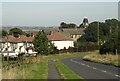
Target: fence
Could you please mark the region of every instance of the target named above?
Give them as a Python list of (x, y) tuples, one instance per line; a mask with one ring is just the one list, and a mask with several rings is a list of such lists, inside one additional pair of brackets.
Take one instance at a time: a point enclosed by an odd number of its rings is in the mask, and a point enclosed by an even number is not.
[(59, 53), (63, 53), (72, 52), (85, 52), (97, 50), (100, 48), (96, 45), (97, 46), (85, 46), (73, 47), (75, 48), (71, 47), (68, 49), (63, 49), (59, 50)]

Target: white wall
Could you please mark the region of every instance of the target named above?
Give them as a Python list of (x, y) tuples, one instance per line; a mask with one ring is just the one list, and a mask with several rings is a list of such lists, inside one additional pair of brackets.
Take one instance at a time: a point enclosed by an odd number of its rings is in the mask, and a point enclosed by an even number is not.
[(57, 49), (61, 50), (59, 49), (64, 49), (64, 46), (67, 50), (69, 47), (74, 47), (74, 41), (52, 41), (52, 42), (57, 48)]
[(23, 46), (25, 44), (23, 43), (18, 43), (18, 47)]

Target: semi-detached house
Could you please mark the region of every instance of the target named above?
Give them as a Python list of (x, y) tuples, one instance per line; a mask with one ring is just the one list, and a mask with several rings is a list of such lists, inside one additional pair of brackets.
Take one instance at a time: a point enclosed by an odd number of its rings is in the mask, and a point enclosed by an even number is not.
[[(1, 45), (1, 50), (2, 52), (9, 51), (13, 51), (18, 53), (22, 53), (29, 52), (27, 53), (34, 52), (33, 48), (31, 48), (35, 46), (33, 45), (34, 35), (29, 37), (27, 37), (24, 35), (20, 35), (19, 37), (15, 37), (11, 35), (7, 36), (9, 37), (1, 38), (1, 43), (0, 41)], [(64, 49), (64, 48), (68, 49), (70, 47), (74, 47), (74, 42), (70, 37), (66, 36), (63, 32), (59, 31), (54, 31), (50, 32), (47, 36), (48, 40), (50, 40), (54, 45), (55, 46), (56, 46), (58, 50)]]

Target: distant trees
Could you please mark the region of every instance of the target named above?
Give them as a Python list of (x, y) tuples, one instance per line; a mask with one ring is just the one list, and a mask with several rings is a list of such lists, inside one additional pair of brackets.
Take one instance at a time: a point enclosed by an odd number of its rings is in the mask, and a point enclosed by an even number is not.
[(13, 28), (9, 30), (9, 34), (12, 35), (13, 33), (14, 36), (21, 35), (25, 34), (26, 33), (21, 30), (21, 29), (14, 27), (16, 28)]
[(35, 50), (39, 53), (45, 55), (47, 55), (53, 53), (55, 49), (54, 45), (47, 39), (47, 35), (43, 32), (45, 31), (39, 31), (35, 36), (35, 38), (33, 42)]
[(61, 22), (60, 25), (59, 29), (60, 28), (76, 28), (78, 26), (76, 24), (72, 23), (66, 24), (65, 22)]
[(6, 30), (2, 30), (2, 36), (6, 36), (8, 33)]

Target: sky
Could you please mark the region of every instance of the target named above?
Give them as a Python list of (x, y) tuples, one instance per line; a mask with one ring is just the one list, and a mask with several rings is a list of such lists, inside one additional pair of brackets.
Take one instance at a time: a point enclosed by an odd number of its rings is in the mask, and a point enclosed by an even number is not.
[[(46, 26), (44, 27), (51, 26), (59, 26), (61, 22), (70, 23), (74, 23), (78, 25), (81, 24), (84, 17), (88, 17), (89, 21), (89, 22), (98, 21), (104, 21), (105, 19), (114, 18), (118, 19), (118, 4), (117, 0), (115, 1), (117, 2), (111, 2), (114, 0), (110, 0), (110, 2), (103, 2), (99, 2), (101, 0), (98, 0), (98, 2), (93, 2), (95, 1), (93, 0), (90, 2), (71, 2), (53, 2), (55, 1), (51, 2), (33, 2), (29, 1), (24, 2), (20, 2), (16, 0), (16, 2), (13, 0), (11, 2), (6, 0), (3, 2), (2, 3), (2, 25), (5, 26)], [(34, 0), (36, 1), (38, 0)]]

